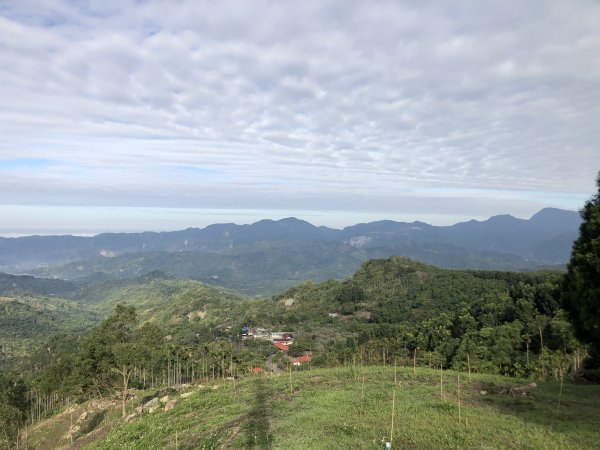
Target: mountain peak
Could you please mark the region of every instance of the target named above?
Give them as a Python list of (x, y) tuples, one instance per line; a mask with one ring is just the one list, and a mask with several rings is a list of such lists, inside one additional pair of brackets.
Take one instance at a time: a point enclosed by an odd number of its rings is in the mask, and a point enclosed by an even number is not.
[(530, 219), (532, 221), (537, 221), (554, 220), (558, 218), (564, 219), (567, 218), (573, 219), (574, 218), (579, 218), (579, 213), (575, 211), (561, 209), (548, 207), (542, 209), (533, 215)]

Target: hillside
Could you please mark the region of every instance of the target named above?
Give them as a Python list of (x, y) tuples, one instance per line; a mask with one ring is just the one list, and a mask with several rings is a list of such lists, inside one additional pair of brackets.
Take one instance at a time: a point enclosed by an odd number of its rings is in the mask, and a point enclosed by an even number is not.
[[(587, 350), (573, 337), (573, 331), (559, 305), (558, 288), (562, 275), (551, 272), (523, 273), (488, 271), (464, 271), (444, 269), (398, 257), (365, 261), (353, 276), (341, 281), (305, 282), (269, 299), (243, 298), (197, 281), (177, 279), (156, 271), (136, 278), (95, 283), (78, 291), (71, 301), (39, 298), (41, 308), (60, 303), (75, 308), (71, 313), (65, 309), (60, 317), (75, 319), (73, 312), (83, 311), (98, 322), (84, 330), (62, 328), (57, 331), (34, 323), (20, 324), (17, 315), (6, 314), (7, 329), (26, 329), (38, 341), (38, 349), (30, 359), (22, 359), (13, 366), (29, 377), (23, 393), (6, 399), (33, 398), (41, 407), (35, 410), (35, 423), (55, 412), (62, 403), (115, 395), (115, 391), (124, 392), (122, 405), (114, 402), (113, 408), (126, 409), (124, 400), (129, 388), (144, 390), (169, 389), (201, 379), (203, 383), (221, 384), (224, 380), (262, 370), (277, 374), (288, 369), (294, 358), (302, 357), (313, 368), (344, 367), (356, 383), (342, 391), (356, 388), (357, 365), (378, 366), (411, 365), (450, 372), (499, 375), (548, 381), (577, 374)], [(249, 403), (240, 380), (240, 396), (245, 408), (220, 397), (204, 397), (195, 407), (211, 410), (211, 419), (192, 426), (182, 416), (182, 439), (192, 447), (204, 444), (214, 448), (243, 445), (242, 437), (224, 430), (226, 424), (246, 430)], [(172, 430), (163, 435), (155, 434), (156, 422), (143, 431), (135, 420), (98, 445), (105, 448), (149, 434), (162, 446)], [(275, 347), (275, 334), (268, 341), (241, 335), (242, 327), (261, 328), (293, 341), (287, 348)], [(293, 446), (289, 422), (271, 422), (282, 445)], [(304, 379), (308, 390), (337, 389), (338, 381), (324, 374), (324, 385)], [(22, 376), (17, 372), (0, 372), (8, 381), (3, 389), (14, 390)], [(356, 448), (363, 448), (375, 438), (371, 432), (352, 424), (360, 430)], [(588, 438), (554, 437), (562, 444), (588, 446)], [(6, 439), (15, 439), (16, 428), (8, 415), (0, 417), (10, 433)], [(313, 408), (327, 415), (313, 400), (327, 395), (320, 392), (309, 404), (298, 404), (301, 412)], [(272, 407), (282, 409), (284, 417), (295, 415), (283, 406), (294, 398), (283, 398)], [(407, 398), (435, 388), (423, 386), (406, 392)], [(96, 428), (115, 412), (107, 411), (91, 428)], [(439, 421), (454, 421), (443, 414), (450, 412), (441, 405)], [(468, 444), (482, 430), (461, 436)], [(425, 448), (426, 444), (417, 434), (407, 437)], [(440, 435), (431, 442), (446, 445), (450, 442)], [(28, 407), (16, 402), (13, 408), (23, 408), (23, 417), (27, 417)], [(397, 387), (409, 388), (415, 384), (408, 379)], [(326, 408), (351, 408), (335, 402)], [(285, 391), (285, 380), (273, 392)], [(488, 413), (484, 410), (473, 412), (472, 418)], [(220, 411), (213, 401), (232, 410)], [(381, 418), (366, 427), (375, 430)], [(328, 426), (311, 420), (309, 426)], [(430, 402), (423, 405), (429, 418)], [(295, 421), (308, 420), (303, 412)], [(539, 433), (539, 444), (548, 443)], [(547, 414), (542, 406), (535, 413)], [(467, 395), (465, 408), (472, 406)], [(474, 385), (474, 395), (482, 386)], [(192, 420), (188, 410), (183, 416)], [(246, 389), (253, 389), (249, 380)], [(38, 318), (33, 312), (27, 317)]]
[[(110, 402), (87, 404), (89, 413), (84, 421), (78, 420), (86, 410), (84, 405), (40, 423), (30, 430), (25, 444), (42, 449), (64, 448), (109, 449), (164, 449), (187, 448), (223, 449), (227, 448), (320, 449), (342, 448), (363, 449), (383, 448), (386, 441), (393, 440), (393, 448), (440, 449), (447, 448), (506, 448), (589, 449), (597, 447), (600, 420), (599, 387), (565, 383), (559, 403), (560, 382), (541, 382), (525, 396), (514, 397), (502, 393), (504, 388), (525, 385), (531, 381), (479, 375), (447, 371), (443, 373), (443, 399), (440, 398), (440, 372), (435, 370), (407, 367), (389, 367), (346, 368), (294, 371), (291, 376), (245, 376), (235, 383), (218, 381), (187, 388), (185, 396), (172, 392), (167, 397), (174, 407), (165, 413), (164, 402), (153, 412), (145, 412), (132, 418), (129, 423), (121, 423), (114, 413), (115, 404)], [(74, 445), (69, 445), (68, 432), (71, 418), (77, 424)], [(142, 404), (142, 396), (149, 393), (138, 392), (128, 407), (129, 411)], [(457, 381), (460, 374), (460, 410), (458, 405), (459, 391)], [(392, 410), (394, 422), (392, 435)], [(154, 397), (150, 394), (145, 401)]]
[(36, 278), (32, 276), (22, 275), (24, 276), (17, 276), (8, 274), (0, 273), (0, 295), (23, 293), (25, 292), (30, 294), (52, 296), (63, 296), (73, 294), (78, 288), (72, 283), (59, 279)]
[(361, 248), (345, 243), (312, 241), (300, 242), (281, 242), (258, 242), (251, 245), (245, 245), (221, 252), (156, 252), (132, 253), (111, 257), (100, 256), (60, 266), (52, 266), (35, 269), (30, 272), (38, 277), (52, 277), (82, 282), (88, 282), (100, 277), (117, 279), (132, 278), (153, 271), (160, 271), (174, 277), (198, 280), (209, 284), (231, 288), (245, 295), (272, 295), (306, 280), (319, 281), (330, 279), (342, 279), (354, 274), (362, 262), (375, 258), (386, 258), (393, 255), (404, 255), (409, 258), (442, 267), (466, 269), (530, 270), (540, 267), (536, 264), (514, 255), (467, 249), (445, 244), (415, 244), (407, 242), (391, 247), (381, 247), (365, 246)]
[(84, 333), (97, 323), (99, 318), (96, 313), (70, 300), (21, 294), (0, 297), (0, 366), (16, 361), (20, 361), (25, 357), (29, 355), (52, 335), (59, 333)]

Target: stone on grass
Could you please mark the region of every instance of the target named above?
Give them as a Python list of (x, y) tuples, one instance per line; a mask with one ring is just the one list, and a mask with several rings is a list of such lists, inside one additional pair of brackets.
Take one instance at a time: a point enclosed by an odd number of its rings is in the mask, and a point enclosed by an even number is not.
[(175, 400), (171, 400), (167, 402), (164, 408), (165, 413), (166, 412), (171, 410), (177, 405), (177, 401)]

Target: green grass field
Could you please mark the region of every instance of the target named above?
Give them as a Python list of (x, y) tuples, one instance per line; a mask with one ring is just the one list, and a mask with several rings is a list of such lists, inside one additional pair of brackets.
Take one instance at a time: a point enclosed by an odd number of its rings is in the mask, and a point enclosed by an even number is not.
[(560, 382), (542, 382), (525, 397), (513, 397), (499, 392), (508, 385), (525, 384), (529, 381), (474, 374), (471, 383), (465, 373), (461, 373), (461, 418), (459, 422), (457, 386), (458, 372), (444, 371), (444, 399), (440, 398), (439, 371), (418, 368), (415, 375), (412, 368), (398, 368), (396, 385), (393, 367), (368, 367), (363, 370), (348, 368), (292, 372), (291, 391), (289, 375), (248, 377), (237, 382), (235, 395), (232, 381), (218, 385), (218, 389), (201, 389), (189, 398), (181, 399), (173, 411), (141, 415), (129, 423), (116, 426), (107, 436), (86, 447), (92, 449), (176, 449), (260, 448), (271, 449), (367, 449), (384, 448), (386, 440), (390, 440), (393, 398), (395, 394), (393, 448), (429, 449), (462, 448), (483, 449), (487, 448), (550, 449), (597, 448), (600, 437), (600, 386), (580, 385), (565, 382), (560, 407), (558, 401)]

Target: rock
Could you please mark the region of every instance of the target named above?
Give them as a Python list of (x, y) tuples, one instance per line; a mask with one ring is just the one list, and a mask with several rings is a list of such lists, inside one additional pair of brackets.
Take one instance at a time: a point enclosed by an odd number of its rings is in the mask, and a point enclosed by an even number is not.
[(76, 425), (73, 425), (69, 430), (63, 437), (66, 440), (70, 440), (72, 436), (80, 430), (80, 426)]
[(153, 413), (158, 410), (158, 406), (153, 406), (148, 409), (148, 413), (152, 414)]
[(183, 399), (191, 397), (194, 393), (192, 392), (187, 392), (182, 394), (181, 393), (181, 398)]
[(214, 390), (218, 389), (220, 387), (217, 385), (215, 385), (211, 388)]
[(499, 394), (505, 395), (509, 395), (513, 397), (521, 396), (526, 397), (529, 395), (531, 390), (537, 388), (537, 383), (532, 383), (522, 386), (509, 386), (501, 390), (500, 390)]
[(176, 406), (177, 402), (176, 400), (171, 400), (167, 402), (164, 408), (165, 413), (166, 412), (171, 410)]
[(80, 423), (86, 420), (89, 414), (88, 411), (84, 411), (77, 420), (77, 423)]
[(488, 392), (484, 390), (481, 390), (480, 393), (482, 395), (486, 395)]
[(135, 408), (134, 411), (135, 414), (141, 414), (143, 411), (143, 406), (139, 406)]
[(137, 416), (135, 415), (137, 414), (133, 413), (129, 415), (125, 418), (124, 422), (127, 423), (131, 421), (131, 420)]
[(154, 407), (158, 404), (159, 400), (156, 396), (155, 398), (154, 398), (147, 402), (143, 405), (143, 409), (150, 409), (148, 408)]
[(201, 384), (200, 384), (198, 385), (197, 386), (198, 389), (203, 389), (207, 387)]
[(169, 401), (169, 396), (167, 395), (159, 399), (160, 403), (165, 404)]

